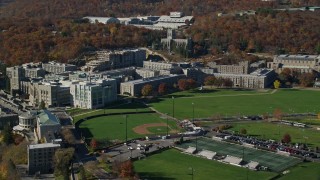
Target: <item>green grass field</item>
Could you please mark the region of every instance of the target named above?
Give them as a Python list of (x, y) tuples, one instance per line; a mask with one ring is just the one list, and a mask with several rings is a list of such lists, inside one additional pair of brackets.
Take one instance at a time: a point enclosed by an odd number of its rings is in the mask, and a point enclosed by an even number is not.
[(192, 179), (192, 174), (191, 166), (194, 170), (194, 180), (200, 180), (215, 179), (232, 180), (236, 179), (238, 180), (247, 179), (247, 172), (248, 174), (248, 179), (257, 179), (261, 180), (266, 179), (270, 179), (278, 174), (270, 172), (260, 172), (248, 170), (244, 168), (234, 166), (225, 164), (215, 161), (192, 156), (190, 155), (183, 154), (177, 150), (172, 149), (150, 156), (145, 159), (134, 162), (134, 166), (135, 170), (139, 175), (140, 179), (163, 180), (174, 180), (172, 179), (183, 180)]
[[(273, 153), (256, 149), (243, 147), (243, 146), (222, 142), (215, 141), (208, 138), (199, 138), (197, 141), (198, 150), (209, 150), (224, 155), (230, 155), (241, 158), (248, 162), (253, 161), (259, 162), (259, 164), (267, 167), (276, 172), (280, 172), (296, 164), (301, 162), (301, 160), (297, 158), (283, 156)], [(186, 142), (178, 146), (187, 149), (189, 146), (196, 147), (196, 143), (193, 139), (193, 141)]]
[(286, 125), (282, 124), (281, 125), (277, 124), (270, 123), (258, 121), (250, 123), (237, 123), (233, 124), (233, 128), (229, 129), (231, 131), (236, 131), (240, 132), (241, 129), (244, 128), (247, 130), (247, 134), (253, 136), (259, 137), (265, 139), (271, 139), (279, 141), (283, 136), (285, 133), (289, 133), (290, 136), (293, 143), (302, 143), (306, 142), (309, 146), (313, 147), (320, 146), (320, 131), (308, 128), (300, 128)]
[[(120, 140), (124, 140), (126, 131), (125, 130), (125, 119), (124, 115), (114, 115), (110, 116), (106, 116), (94, 118), (83, 122), (79, 126), (83, 136), (87, 138), (105, 139), (112, 140), (116, 139)], [(128, 139), (136, 138), (140, 137), (144, 137), (144, 135), (136, 134), (133, 130), (134, 127), (145, 124), (154, 123), (166, 123), (166, 118), (162, 117), (155, 113), (146, 113), (144, 114), (128, 114), (127, 119)], [(175, 121), (169, 120), (168, 122), (169, 126), (169, 130), (178, 130), (178, 128)], [(163, 129), (156, 133), (156, 127), (154, 127), (150, 130), (157, 135), (164, 134), (166, 133), (166, 127), (157, 127)]]
[[(163, 113), (173, 114), (173, 102), (174, 104), (175, 117), (182, 119), (192, 117), (192, 110), (193, 108), (192, 103), (194, 103), (195, 118), (208, 117), (219, 114), (224, 116), (227, 115), (250, 115), (268, 113), (273, 113), (275, 109), (279, 108), (284, 112), (292, 113), (313, 112), (318, 112), (320, 109), (320, 104), (317, 97), (320, 97), (320, 91), (285, 89), (276, 90), (273, 94), (271, 90), (267, 91), (241, 90), (219, 90), (193, 91), (178, 92), (156, 100), (150, 103), (151, 106)], [(175, 97), (173, 101), (172, 96)]]
[(320, 163), (317, 163), (309, 162), (307, 163), (303, 163), (289, 169), (289, 173), (279, 178), (279, 180), (298, 180), (302, 179), (311, 180), (319, 180), (320, 178)]
[(68, 111), (69, 114), (73, 114), (74, 123), (80, 120), (81, 119), (96, 115), (102, 114), (117, 113), (124, 113), (124, 112), (128, 113), (133, 112), (131, 113), (139, 112), (143, 112), (150, 111), (150, 109), (144, 105), (140, 103), (132, 103), (128, 104), (125, 104), (116, 106), (108, 107), (107, 107), (103, 109), (90, 109), (92, 110), (85, 109), (81, 109), (77, 108), (69, 110)]

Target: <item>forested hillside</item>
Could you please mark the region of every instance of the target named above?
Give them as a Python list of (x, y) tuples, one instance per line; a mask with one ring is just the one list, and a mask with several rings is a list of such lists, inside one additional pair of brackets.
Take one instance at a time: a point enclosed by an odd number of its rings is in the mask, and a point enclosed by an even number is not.
[[(283, 52), (292, 53), (303, 52), (315, 54), (320, 52), (319, 38), (320, 34), (320, 17), (319, 12), (274, 12), (271, 8), (279, 8), (283, 6), (274, 2), (264, 2), (259, 0), (132, 0), (17, 0), (0, 8), (0, 60), (10, 64), (20, 64), (25, 62), (54, 60), (63, 61), (74, 58), (89, 50), (108, 48), (136, 47), (149, 45), (158, 40), (166, 34), (133, 27), (117, 25), (94, 25), (80, 19), (84, 16), (104, 16), (127, 17), (141, 15), (158, 15), (167, 14), (171, 11), (182, 11), (188, 15), (193, 15), (195, 19), (195, 24), (185, 31), (187, 36), (191, 37), (195, 40), (194, 55), (200, 55), (207, 53), (217, 54), (224, 51), (233, 52)], [(253, 16), (237, 17), (217, 17), (218, 12), (230, 13), (248, 9), (257, 10), (258, 14)], [(320, 0), (291, 0), (291, 6), (320, 5)]]

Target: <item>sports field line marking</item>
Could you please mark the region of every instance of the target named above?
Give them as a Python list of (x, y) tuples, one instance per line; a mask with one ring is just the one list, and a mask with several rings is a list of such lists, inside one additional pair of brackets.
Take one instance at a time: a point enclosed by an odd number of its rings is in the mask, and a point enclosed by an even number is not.
[(181, 99), (185, 99), (192, 98), (190, 99), (195, 98), (203, 98), (218, 97), (230, 97), (245, 96), (252, 96), (263, 95), (267, 95), (274, 94), (277, 90), (278, 89), (274, 89), (274, 90), (268, 93), (264, 93), (250, 94), (244, 94), (228, 95), (222, 95), (208, 96), (204, 96), (188, 97), (178, 97)]

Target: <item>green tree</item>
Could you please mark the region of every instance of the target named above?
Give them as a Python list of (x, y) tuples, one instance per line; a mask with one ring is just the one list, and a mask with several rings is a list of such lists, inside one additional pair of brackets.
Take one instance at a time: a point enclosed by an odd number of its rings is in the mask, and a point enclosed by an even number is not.
[(247, 134), (247, 130), (244, 128), (243, 127), (240, 131), (240, 133), (244, 135)]
[(12, 130), (13, 129), (9, 126), (11, 125), (7, 125), (4, 127), (3, 134), (3, 142), (7, 145), (8, 145), (14, 142)]
[(70, 171), (70, 167), (71, 163), (74, 153), (74, 148), (68, 148), (66, 149), (62, 148), (57, 150), (56, 151), (54, 155), (54, 164), (55, 166), (54, 173), (56, 177), (63, 177), (63, 179), (67, 180), (69, 179)]
[(80, 180), (87, 180), (86, 175), (86, 173), (84, 167), (81, 165), (79, 168), (79, 176), (78, 176)]
[(40, 102), (39, 109), (46, 109), (45, 102), (43, 100)]
[(148, 96), (151, 95), (151, 94), (153, 90), (153, 89), (152, 85), (148, 84), (146, 84), (146, 86), (145, 84), (141, 90), (141, 94), (144, 96)]
[(18, 176), (18, 171), (17, 173), (16, 167), (14, 163), (10, 158), (9, 161), (7, 163), (7, 171), (8, 169), (7, 173), (8, 173), (7, 175), (7, 179), (17, 180), (21, 178)]
[(315, 50), (317, 54), (320, 54), (320, 44), (319, 42), (316, 46)]

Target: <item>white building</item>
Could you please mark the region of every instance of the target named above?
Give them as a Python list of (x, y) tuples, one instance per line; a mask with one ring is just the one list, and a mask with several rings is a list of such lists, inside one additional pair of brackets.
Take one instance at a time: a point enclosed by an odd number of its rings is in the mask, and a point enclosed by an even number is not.
[(24, 113), (20, 115), (19, 116), (19, 124), (17, 126), (13, 127), (13, 130), (19, 131), (26, 130), (32, 130), (34, 127), (36, 123), (36, 113), (34, 112), (29, 112), (31, 111)]
[(113, 24), (118, 24), (120, 23), (119, 19), (112, 17), (100, 17), (86, 16), (88, 17), (84, 17), (83, 19), (87, 19), (91, 22), (89, 23), (97, 23), (110, 24), (115, 23)]
[(48, 143), (43, 143), (45, 144), (40, 144), (30, 145), (27, 147), (28, 155), (28, 173), (31, 174), (35, 174), (36, 172), (45, 173), (52, 173), (54, 168), (53, 165), (53, 159), (55, 152), (59, 147), (60, 149), (60, 144)]
[(87, 81), (76, 83), (71, 85), (70, 90), (72, 97), (72, 99), (71, 104), (75, 107), (90, 109), (93, 109), (103, 107), (109, 103), (113, 102), (117, 100), (117, 87), (116, 80), (114, 79), (99, 79), (101, 80), (93, 81)]

